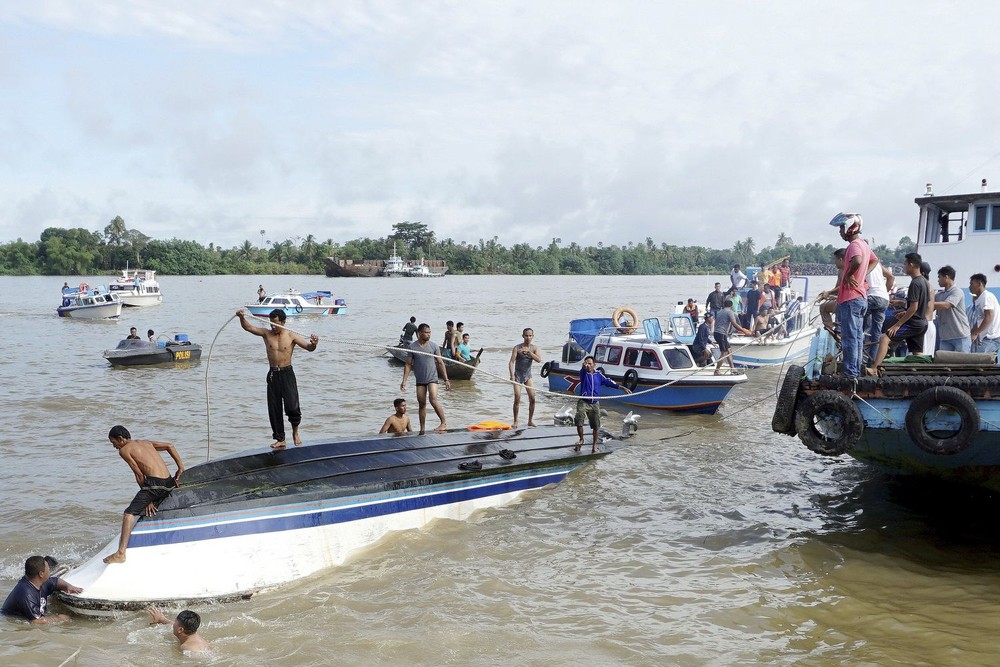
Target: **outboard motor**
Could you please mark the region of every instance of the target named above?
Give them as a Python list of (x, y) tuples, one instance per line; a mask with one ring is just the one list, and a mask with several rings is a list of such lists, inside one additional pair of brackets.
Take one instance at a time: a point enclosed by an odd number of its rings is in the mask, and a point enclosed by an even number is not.
[(565, 426), (570, 426), (574, 425), (575, 413), (575, 407), (568, 405), (557, 411), (553, 418), (554, 425)]
[(622, 419), (622, 432), (620, 437), (624, 439), (632, 437), (638, 431), (638, 423), (637, 423), (641, 416), (631, 411)]

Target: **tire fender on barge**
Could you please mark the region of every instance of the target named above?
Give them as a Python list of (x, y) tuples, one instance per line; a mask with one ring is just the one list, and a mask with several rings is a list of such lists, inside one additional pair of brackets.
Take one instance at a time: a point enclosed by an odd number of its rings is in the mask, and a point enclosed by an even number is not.
[(860, 411), (851, 398), (837, 391), (823, 390), (814, 393), (801, 402), (799, 409), (795, 413), (795, 427), (802, 442), (813, 452), (827, 456), (838, 456), (848, 452), (861, 437), (864, 430), (864, 420)]
[[(905, 417), (905, 429), (910, 438), (921, 449), (934, 455), (951, 455), (959, 453), (971, 445), (980, 428), (980, 413), (972, 397), (961, 389), (950, 386), (936, 386), (924, 390), (912, 400)], [(937, 437), (939, 432), (927, 423), (927, 416), (936, 417), (942, 413), (953, 413), (958, 416), (960, 423), (958, 430), (949, 431), (947, 437)]]

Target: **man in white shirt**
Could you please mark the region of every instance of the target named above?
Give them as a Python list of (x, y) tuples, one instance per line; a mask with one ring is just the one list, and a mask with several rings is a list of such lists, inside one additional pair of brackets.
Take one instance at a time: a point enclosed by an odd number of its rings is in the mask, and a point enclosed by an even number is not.
[(987, 279), (984, 274), (977, 273), (970, 277), (970, 291), (973, 296), (973, 302), (968, 311), (968, 317), (971, 329), (972, 352), (996, 353), (1000, 348), (1000, 304), (992, 293), (986, 290)]
[(871, 348), (877, 346), (881, 337), (885, 316), (889, 303), (889, 295), (894, 286), (894, 277), (891, 271), (878, 262), (867, 275), (868, 293), (867, 299), (868, 309), (865, 317), (864, 330), (866, 334), (865, 350), (868, 357), (873, 357)]
[(733, 269), (730, 274), (731, 287), (739, 290), (746, 286), (747, 282), (747, 277), (741, 270), (740, 264), (734, 264)]

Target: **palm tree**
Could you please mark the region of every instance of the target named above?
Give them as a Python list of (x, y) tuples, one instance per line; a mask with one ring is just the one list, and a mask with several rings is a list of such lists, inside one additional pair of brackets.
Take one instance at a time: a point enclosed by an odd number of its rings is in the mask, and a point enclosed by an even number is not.
[(237, 250), (237, 257), (239, 260), (252, 261), (256, 255), (257, 250), (253, 244), (247, 239)]

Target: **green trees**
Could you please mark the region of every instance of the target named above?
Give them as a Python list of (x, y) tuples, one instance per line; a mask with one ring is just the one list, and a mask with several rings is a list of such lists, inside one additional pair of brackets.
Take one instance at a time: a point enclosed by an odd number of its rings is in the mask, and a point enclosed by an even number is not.
[[(76, 275), (115, 272), (126, 266), (151, 268), (164, 274), (187, 275), (230, 274), (320, 274), (327, 256), (357, 261), (388, 258), (394, 246), (405, 259), (438, 259), (446, 262), (452, 274), (588, 275), (727, 274), (734, 262), (749, 267), (790, 254), (793, 264), (832, 264), (832, 253), (841, 244), (796, 244), (784, 233), (779, 234), (774, 246), (757, 250), (753, 237), (736, 242), (728, 249), (658, 244), (649, 236), (640, 244), (581, 246), (573, 240), (567, 245), (557, 236), (545, 247), (518, 243), (507, 249), (496, 236), (470, 243), (449, 238), (439, 242), (423, 222), (404, 222), (393, 225), (394, 233), (384, 238), (358, 238), (339, 245), (330, 239), (320, 243), (314, 234), (269, 243), (269, 248), (261, 248), (249, 239), (230, 249), (203, 246), (197, 242), (178, 239), (157, 240), (127, 226), (122, 216), (115, 216), (100, 233), (79, 229), (47, 228), (35, 244), (19, 240), (0, 245), (0, 275)], [(876, 254), (887, 264), (901, 263), (903, 255), (913, 249), (912, 241), (904, 236), (892, 251), (885, 244), (875, 247)]]
[(41, 233), (39, 251), (40, 272), (49, 275), (82, 275), (95, 272), (99, 267), (102, 254), (100, 246), (100, 235), (81, 228), (68, 229), (48, 228)]

